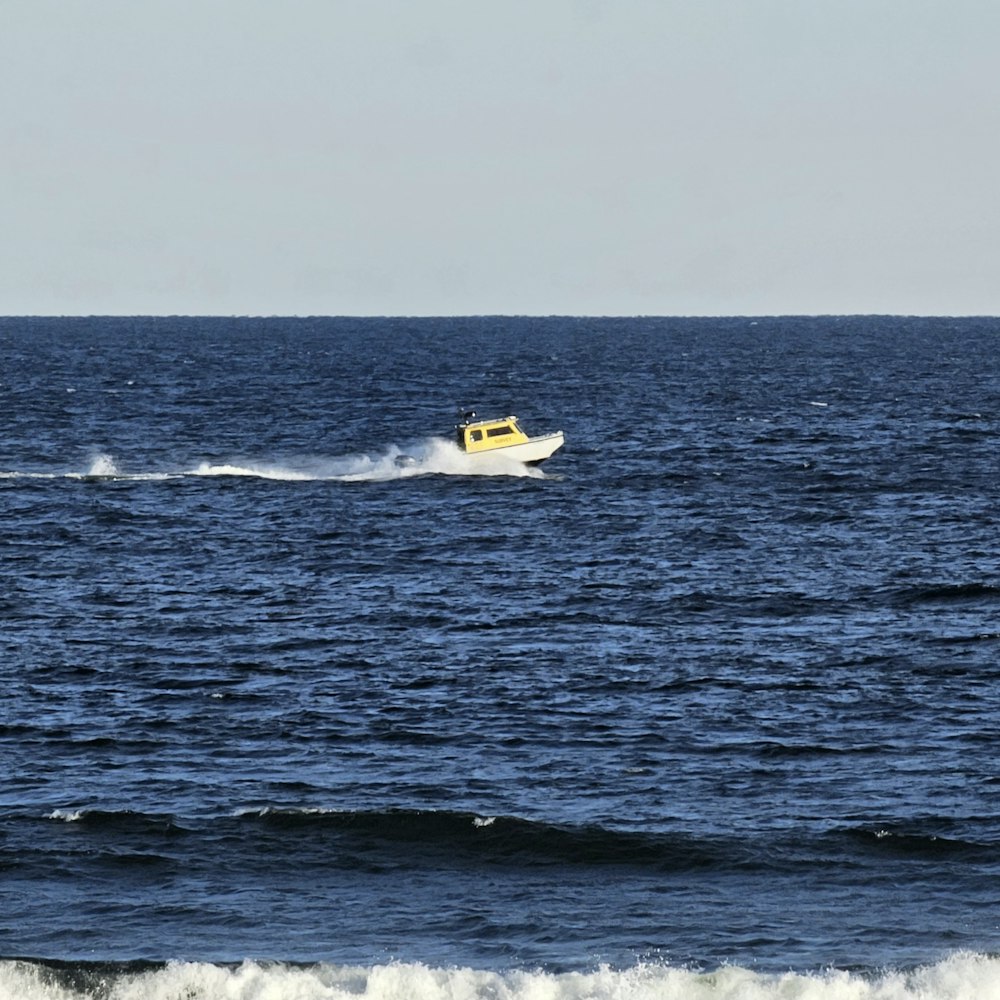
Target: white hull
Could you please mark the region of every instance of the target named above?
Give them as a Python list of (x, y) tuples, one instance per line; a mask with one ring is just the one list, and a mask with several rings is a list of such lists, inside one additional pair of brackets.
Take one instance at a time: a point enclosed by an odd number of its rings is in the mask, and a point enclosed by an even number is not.
[(537, 464), (547, 459), (564, 444), (564, 433), (560, 431), (550, 434), (532, 438), (527, 441), (504, 446), (490, 448), (482, 451), (469, 453), (471, 457), (485, 457), (497, 455), (502, 455), (527, 464)]

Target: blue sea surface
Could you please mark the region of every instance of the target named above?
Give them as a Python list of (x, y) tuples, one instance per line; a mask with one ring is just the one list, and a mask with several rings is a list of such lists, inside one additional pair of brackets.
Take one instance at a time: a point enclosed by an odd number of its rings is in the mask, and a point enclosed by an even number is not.
[[(0, 685), (0, 998), (365, 997), (382, 1000), (764, 997), (1000, 998), (1000, 565), (999, 558), (1000, 320), (890, 317), (301, 319), (125, 318), (0, 318)], [(460, 453), (452, 429), (459, 406), (519, 416), (530, 432), (565, 431), (566, 446), (541, 467)]]

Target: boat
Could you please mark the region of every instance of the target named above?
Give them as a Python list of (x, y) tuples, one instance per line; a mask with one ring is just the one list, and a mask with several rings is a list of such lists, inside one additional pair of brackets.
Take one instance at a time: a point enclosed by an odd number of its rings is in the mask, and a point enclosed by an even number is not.
[(560, 431), (530, 438), (514, 415), (490, 419), (478, 419), (475, 411), (470, 410), (462, 413), (460, 422), (456, 426), (457, 443), (462, 450), (470, 455), (503, 455), (530, 465), (536, 465), (547, 459), (564, 444), (564, 433)]

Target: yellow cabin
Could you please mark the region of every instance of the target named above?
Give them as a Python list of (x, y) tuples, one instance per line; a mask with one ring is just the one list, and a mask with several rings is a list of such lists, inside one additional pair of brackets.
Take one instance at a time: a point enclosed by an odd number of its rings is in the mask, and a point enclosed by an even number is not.
[(529, 438), (519, 425), (516, 417), (510, 416), (502, 418), (464, 422), (457, 427), (459, 446), (468, 453), (480, 452), (528, 442)]
[(462, 422), (456, 426), (457, 443), (466, 454), (501, 453), (507, 457), (531, 465), (536, 465), (548, 458), (563, 445), (564, 438), (561, 431), (539, 437), (529, 437), (520, 425), (516, 415), (492, 419), (477, 419), (474, 410), (463, 414)]

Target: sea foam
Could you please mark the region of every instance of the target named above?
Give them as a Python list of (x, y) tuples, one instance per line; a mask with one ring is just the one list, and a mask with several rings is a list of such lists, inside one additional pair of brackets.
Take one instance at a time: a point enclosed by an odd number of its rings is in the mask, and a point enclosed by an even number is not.
[(215, 462), (203, 461), (192, 467), (162, 471), (122, 471), (113, 455), (104, 453), (95, 455), (84, 472), (75, 471), (63, 473), (0, 470), (0, 479), (55, 479), (135, 481), (162, 480), (190, 477), (227, 477), (292, 482), (375, 482), (397, 480), (430, 475), (547, 478), (541, 470), (499, 453), (469, 456), (453, 442), (442, 438), (431, 438), (404, 447), (393, 444), (376, 454), (360, 454), (331, 457), (309, 457), (287, 462), (252, 459), (233, 459)]
[(406, 479), (427, 475), (528, 477), (545, 478), (541, 470), (501, 454), (469, 456), (454, 443), (442, 438), (431, 438), (404, 449), (395, 444), (374, 455), (363, 454), (326, 458), (315, 457), (288, 464), (232, 461), (218, 464), (203, 462), (188, 474), (196, 476), (253, 477), (272, 480), (291, 481), (373, 482)]
[(237, 965), (173, 962), (156, 969), (138, 972), (91, 964), (77, 967), (63, 963), (56, 967), (29, 961), (0, 961), (0, 1000), (177, 1000), (350, 1000), (362, 997), (366, 1000), (791, 1000), (998, 1000), (1000, 996), (1000, 958), (960, 952), (936, 964), (905, 972), (889, 971), (871, 975), (836, 970), (814, 973), (767, 974), (736, 966), (705, 972), (646, 963), (623, 971), (602, 967), (594, 971), (555, 974), (535, 971), (492, 972), (465, 968), (435, 968), (416, 963), (395, 963), (370, 967), (328, 965), (300, 966), (247, 962)]

